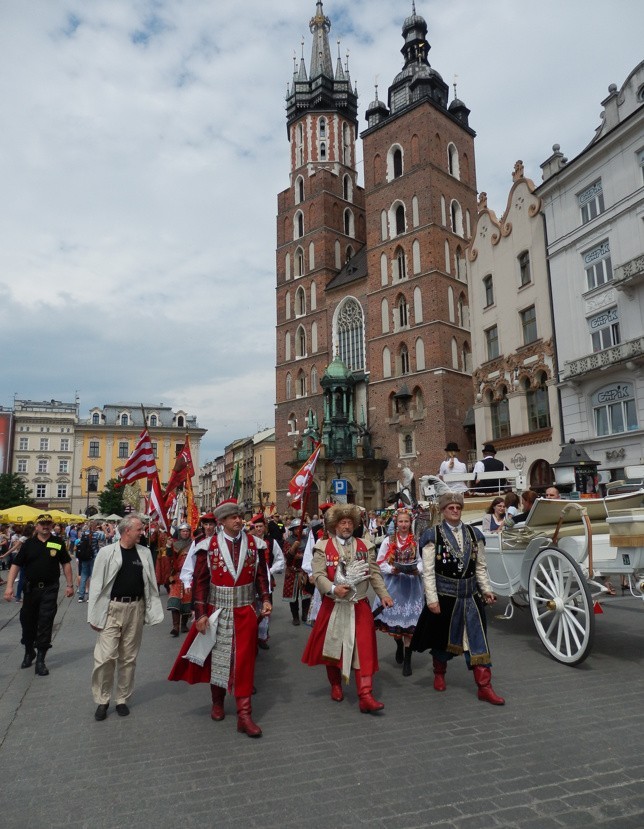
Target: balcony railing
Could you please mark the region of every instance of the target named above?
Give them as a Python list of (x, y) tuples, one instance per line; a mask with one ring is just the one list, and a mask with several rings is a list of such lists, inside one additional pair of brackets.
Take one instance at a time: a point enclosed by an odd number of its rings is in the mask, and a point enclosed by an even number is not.
[(563, 380), (614, 366), (620, 363), (644, 357), (644, 335), (595, 353), (584, 356), (575, 360), (566, 362), (562, 375)]
[(644, 282), (644, 254), (641, 254), (633, 259), (614, 269), (613, 276), (613, 283), (618, 290), (629, 291)]

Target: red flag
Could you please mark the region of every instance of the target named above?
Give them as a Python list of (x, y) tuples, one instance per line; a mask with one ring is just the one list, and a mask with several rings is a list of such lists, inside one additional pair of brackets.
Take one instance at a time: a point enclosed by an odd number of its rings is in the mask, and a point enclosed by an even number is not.
[(300, 509), (304, 493), (310, 488), (315, 468), (321, 447), (318, 443), (313, 452), (306, 462), (289, 482), (288, 493), (290, 504), (293, 509)]
[(197, 529), (199, 522), (199, 511), (195, 502), (191, 478), (187, 478), (185, 486), (186, 496), (187, 501), (186, 508), (187, 516), (186, 514), (187, 521), (190, 525), (193, 532)]
[(152, 444), (146, 427), (140, 435), (134, 450), (119, 473), (120, 481), (118, 486), (123, 486), (131, 483), (138, 479), (147, 478), (154, 478), (157, 474), (157, 469)]
[(175, 463), (165, 490), (165, 498), (167, 499), (169, 494), (174, 491), (189, 478), (194, 477), (194, 470), (189, 441), (189, 436), (186, 435), (185, 443), (181, 451), (176, 458)]
[(165, 515), (166, 511), (158, 475), (152, 479), (152, 490), (151, 488), (147, 512), (153, 519), (158, 520), (159, 524), (165, 532), (168, 532), (168, 528)]

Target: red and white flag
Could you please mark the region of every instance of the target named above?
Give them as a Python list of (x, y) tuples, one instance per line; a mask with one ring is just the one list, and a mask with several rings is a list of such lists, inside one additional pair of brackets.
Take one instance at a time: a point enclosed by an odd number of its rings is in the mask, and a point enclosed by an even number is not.
[(152, 486), (150, 494), (147, 513), (152, 519), (157, 520), (159, 524), (165, 532), (168, 532), (168, 526), (166, 520), (166, 511), (159, 481), (158, 475), (152, 479)]
[(146, 427), (139, 437), (138, 441), (134, 450), (119, 473), (121, 487), (134, 481), (143, 478), (152, 478), (157, 476), (157, 469), (152, 444)]
[(189, 440), (189, 435), (186, 435), (185, 443), (176, 458), (175, 463), (168, 482), (165, 489), (165, 499), (189, 478), (195, 475)]
[(313, 452), (305, 463), (291, 480), (288, 489), (288, 497), (290, 501), (290, 506), (294, 509), (300, 509), (304, 493), (310, 488), (321, 446), (318, 444)]

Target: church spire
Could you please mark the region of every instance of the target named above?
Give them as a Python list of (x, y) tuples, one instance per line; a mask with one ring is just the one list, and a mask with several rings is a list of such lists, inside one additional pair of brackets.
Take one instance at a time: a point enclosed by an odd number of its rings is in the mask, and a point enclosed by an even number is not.
[(322, 0), (318, 0), (316, 7), (316, 12), (315, 16), (311, 18), (309, 26), (310, 30), (313, 35), (310, 66), (310, 77), (314, 78), (320, 75), (323, 75), (329, 78), (333, 78), (333, 68), (328, 35), (331, 28), (331, 22), (329, 18), (324, 15)]

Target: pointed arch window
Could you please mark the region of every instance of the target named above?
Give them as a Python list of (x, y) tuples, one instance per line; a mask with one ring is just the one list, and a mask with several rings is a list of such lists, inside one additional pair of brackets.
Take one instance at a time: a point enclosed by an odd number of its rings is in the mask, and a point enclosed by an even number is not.
[(296, 397), (305, 397), (307, 393), (306, 386), (306, 376), (303, 370), (299, 370), (297, 378), (297, 390)]
[(295, 252), (294, 256), (294, 260), (295, 278), (303, 276), (305, 271), (304, 256), (304, 252), (302, 248), (298, 247)]
[(300, 238), (304, 236), (304, 217), (302, 211), (297, 211), (294, 217), (294, 239)]
[(293, 394), (292, 383), (292, 376), (289, 371), (286, 375), (285, 385), (285, 389), (286, 399), (288, 400), (292, 399)]
[(398, 247), (395, 252), (394, 269), (395, 276), (398, 280), (402, 280), (406, 278), (406, 259), (404, 251), (402, 247)]
[(452, 229), (455, 234), (462, 237), (464, 236), (463, 217), (462, 209), (458, 201), (453, 200), (450, 205)]
[(295, 296), (295, 313), (296, 317), (303, 316), (306, 314), (306, 295), (303, 287), (301, 285), (297, 290)]
[(397, 330), (408, 328), (408, 306), (404, 296), (400, 295), (396, 304), (397, 326)]
[(345, 123), (343, 126), (343, 163), (348, 166), (352, 165), (351, 164), (351, 129), (349, 125)]
[(382, 359), (383, 377), (387, 378), (391, 376), (392, 372), (391, 365), (391, 352), (389, 348), (385, 347), (382, 353)]
[(403, 158), (401, 149), (397, 147), (394, 150), (392, 155), (393, 167), (393, 177), (396, 178), (402, 176), (403, 172)]
[(452, 142), (448, 146), (448, 170), (451, 175), (460, 180), (460, 171), (458, 151), (456, 147)]
[(364, 370), (364, 316), (362, 306), (354, 297), (348, 297), (341, 303), (336, 313), (336, 341), (340, 358), (351, 371), (359, 371)]
[(319, 131), (319, 135), (321, 139), (326, 138), (327, 134), (327, 122), (325, 117), (320, 117), (318, 123)]
[(310, 380), (311, 394), (316, 394), (318, 391), (318, 373), (315, 365), (311, 370), (311, 378)]
[(344, 212), (344, 231), (345, 235), (353, 237), (355, 234), (354, 223), (354, 219), (353, 212), (347, 207)]
[(299, 167), (303, 165), (304, 161), (303, 148), (304, 150), (304, 135), (303, 126), (301, 123), (297, 125), (296, 132), (296, 145), (295, 149), (296, 161), (296, 167)]
[(311, 311), (316, 310), (317, 306), (317, 299), (316, 284), (314, 280), (310, 287), (310, 305)]
[(425, 361), (425, 350), (423, 338), (419, 337), (416, 341), (415, 345), (416, 355), (416, 370), (420, 371), (424, 370), (426, 366)]
[(405, 231), (405, 210), (404, 205), (400, 204), (396, 207), (395, 214), (395, 219), (396, 235), (402, 235)]
[(410, 370), (410, 366), (409, 353), (406, 344), (402, 344), (399, 351), (398, 368), (399, 368), (398, 375), (405, 375), (409, 374)]
[(295, 199), (296, 205), (304, 201), (304, 181), (302, 176), (298, 176), (296, 180), (295, 187)]
[(306, 332), (303, 326), (301, 324), (297, 330), (295, 338), (295, 354), (296, 358), (301, 358), (306, 356), (307, 350), (307, 343)]
[(353, 193), (352, 188), (352, 181), (350, 175), (345, 175), (343, 178), (343, 196), (346, 201), (352, 201), (352, 197)]

